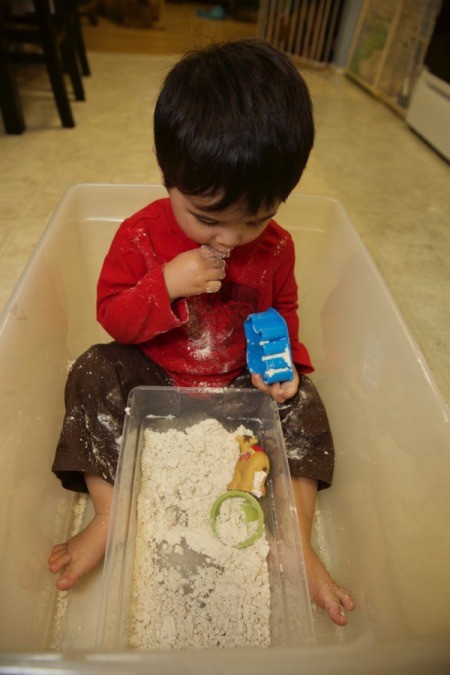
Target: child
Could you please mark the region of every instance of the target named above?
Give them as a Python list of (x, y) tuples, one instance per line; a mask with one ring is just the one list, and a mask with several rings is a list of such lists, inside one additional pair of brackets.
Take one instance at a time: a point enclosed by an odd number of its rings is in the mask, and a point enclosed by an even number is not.
[[(66, 386), (66, 413), (53, 469), (67, 489), (90, 492), (95, 510), (94, 518), (81, 533), (52, 549), (49, 564), (50, 571), (59, 574), (56, 584), (61, 591), (70, 588), (103, 559), (121, 433), (128, 393), (135, 385), (256, 387), (272, 396), (279, 406), (300, 521), (311, 596), (339, 626), (347, 623), (344, 611), (354, 607), (349, 594), (335, 583), (310, 545), (310, 538), (317, 490), (331, 485), (334, 451), (326, 414), (316, 389), (305, 373), (313, 371), (307, 350), (298, 339), (297, 288), (294, 276), (294, 249), (291, 237), (272, 218), (300, 179), (312, 148), (314, 133), (311, 101), (305, 83), (286, 57), (261, 40), (251, 39), (217, 45), (185, 55), (175, 66), (165, 80), (156, 105), (154, 120), (155, 150), (169, 198), (156, 201), (125, 221), (117, 232), (103, 266), (98, 284), (97, 319), (116, 341), (92, 347), (73, 364)], [(259, 376), (251, 375), (246, 368), (244, 322), (249, 313), (264, 311), (273, 306), (286, 318), (296, 372), (293, 381), (266, 385)]]

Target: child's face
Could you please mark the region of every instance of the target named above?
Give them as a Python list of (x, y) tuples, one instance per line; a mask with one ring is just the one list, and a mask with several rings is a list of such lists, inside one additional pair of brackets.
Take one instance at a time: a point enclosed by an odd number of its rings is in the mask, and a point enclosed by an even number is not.
[(182, 194), (177, 188), (170, 188), (169, 195), (175, 217), (181, 229), (190, 239), (199, 244), (206, 244), (223, 253), (227, 253), (237, 246), (249, 243), (258, 238), (267, 226), (277, 210), (279, 203), (272, 207), (263, 207), (255, 214), (250, 214), (240, 205), (233, 205), (223, 210), (217, 211), (208, 210), (209, 206), (217, 202), (218, 197), (200, 197)]

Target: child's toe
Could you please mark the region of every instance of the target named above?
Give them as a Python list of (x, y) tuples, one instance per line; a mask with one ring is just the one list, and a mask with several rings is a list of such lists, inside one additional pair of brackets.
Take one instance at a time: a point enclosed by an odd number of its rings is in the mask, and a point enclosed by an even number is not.
[(329, 615), (332, 621), (336, 624), (340, 626), (345, 626), (347, 623), (347, 619), (345, 615), (342, 607), (339, 602), (339, 605), (336, 605), (329, 609)]
[(58, 572), (66, 566), (71, 562), (71, 556), (67, 549), (62, 551), (58, 554), (50, 557), (48, 562), (49, 564), (49, 568), (50, 572), (54, 573)]
[(82, 572), (72, 565), (67, 567), (59, 577), (56, 582), (56, 587), (61, 591), (65, 591), (71, 589), (78, 582), (82, 575)]
[(344, 609), (348, 611), (352, 611), (355, 609), (355, 605), (352, 599), (349, 594), (345, 591), (341, 591), (338, 595), (340, 601)]
[(64, 576), (59, 577), (56, 582), (56, 588), (61, 591), (65, 591), (68, 590), (75, 585), (76, 581), (73, 581), (71, 578), (64, 575)]
[(351, 611), (355, 609), (355, 605), (350, 595), (345, 588), (340, 586), (336, 585), (333, 590), (336, 597), (340, 604), (344, 610)]
[(347, 619), (345, 614), (345, 610), (352, 611), (355, 606), (352, 600), (346, 591), (339, 587), (334, 587), (333, 589), (327, 588), (328, 592), (323, 599), (322, 607), (327, 611), (332, 621), (339, 626), (345, 626), (347, 623)]
[(49, 560), (57, 558), (62, 552), (67, 551), (67, 543), (64, 543), (56, 545), (51, 549)]

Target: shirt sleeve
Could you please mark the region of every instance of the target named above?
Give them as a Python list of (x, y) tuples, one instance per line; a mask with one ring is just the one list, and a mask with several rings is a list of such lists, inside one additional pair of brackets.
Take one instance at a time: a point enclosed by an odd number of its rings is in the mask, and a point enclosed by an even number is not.
[(131, 229), (126, 228), (126, 220), (114, 238), (103, 265), (97, 287), (97, 319), (109, 334), (119, 342), (127, 344), (138, 344), (147, 341), (160, 334), (182, 325), (188, 321), (188, 309), (184, 298), (171, 303), (165, 283), (164, 274), (164, 262), (159, 261), (152, 248), (150, 236), (135, 238)]

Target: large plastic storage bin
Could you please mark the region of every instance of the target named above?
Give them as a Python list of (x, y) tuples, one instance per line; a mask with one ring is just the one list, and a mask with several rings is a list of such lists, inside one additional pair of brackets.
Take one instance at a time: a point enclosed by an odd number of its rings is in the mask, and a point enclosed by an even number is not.
[(157, 186), (79, 185), (67, 191), (23, 274), (0, 320), (0, 593), (3, 619), (0, 626), (1, 672), (19, 662), (37, 670), (55, 668), (114, 671), (122, 663), (122, 672), (157, 667), (159, 672), (187, 672), (195, 661), (197, 672), (279, 672), (281, 662), (286, 673), (314, 667), (322, 672), (447, 673), (450, 663), (450, 428), (448, 411), (415, 344), (340, 203), (325, 198), (295, 195), (281, 208), (277, 219), (292, 232), (296, 245), (301, 307), (301, 337), (310, 349), (316, 370), (313, 376), (325, 402), (335, 438), (337, 463), (334, 486), (320, 495), (315, 532), (316, 545), (335, 577), (350, 588), (358, 606), (345, 629), (335, 628), (321, 612), (313, 611), (316, 646), (251, 650), (196, 653), (194, 662), (181, 653), (102, 655), (94, 642), (101, 600), (101, 568), (67, 594), (57, 594), (45, 562), (52, 544), (66, 539), (74, 523), (83, 517), (83, 501), (62, 489), (50, 470), (63, 412), (63, 390), (69, 363), (91, 344), (110, 339), (95, 322), (95, 287), (101, 263), (121, 220), (165, 192)]

